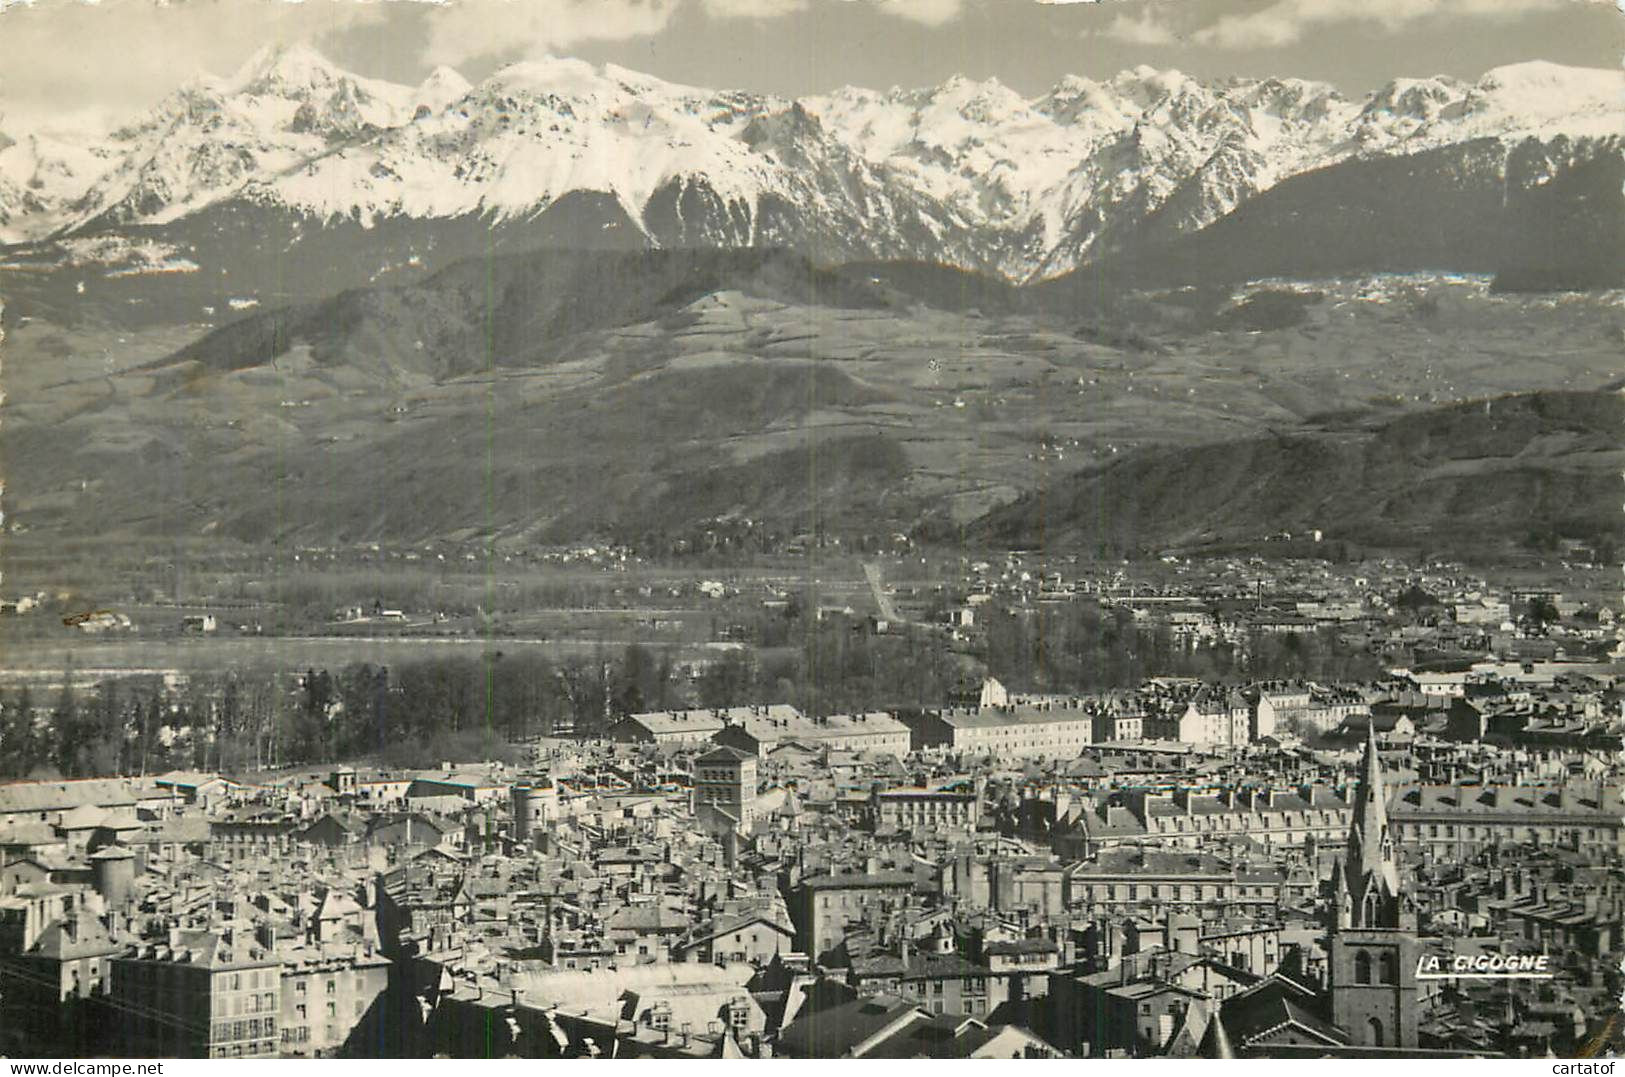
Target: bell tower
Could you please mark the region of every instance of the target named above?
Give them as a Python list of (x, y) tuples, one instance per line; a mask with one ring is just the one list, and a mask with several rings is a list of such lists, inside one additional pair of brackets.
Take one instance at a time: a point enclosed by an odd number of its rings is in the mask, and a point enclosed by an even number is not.
[(1414, 1047), (1418, 1046), (1416, 973), (1419, 949), (1415, 908), (1401, 887), (1395, 836), (1389, 825), (1384, 784), (1373, 728), (1369, 728), (1359, 787), (1344, 854), (1334, 869), (1334, 900), (1328, 938), (1329, 962), (1328, 983), (1332, 1021), (1349, 1034), (1352, 1045), (1375, 1047)]

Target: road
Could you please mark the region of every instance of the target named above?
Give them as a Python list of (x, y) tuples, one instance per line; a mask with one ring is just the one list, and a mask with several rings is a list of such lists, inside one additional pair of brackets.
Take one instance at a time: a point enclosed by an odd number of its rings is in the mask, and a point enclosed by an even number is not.
[(864, 562), (863, 569), (882, 619), (894, 624), (902, 625), (904, 621), (884, 588), (879, 563)]

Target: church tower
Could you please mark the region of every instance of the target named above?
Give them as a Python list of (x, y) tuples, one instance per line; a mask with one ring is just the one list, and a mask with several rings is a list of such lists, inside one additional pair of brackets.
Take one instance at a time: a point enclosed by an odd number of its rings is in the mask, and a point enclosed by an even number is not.
[(1418, 1046), (1416, 976), (1419, 948), (1414, 906), (1401, 887), (1395, 838), (1387, 817), (1386, 796), (1373, 728), (1369, 728), (1361, 778), (1344, 855), (1334, 869), (1335, 894), (1329, 933), (1329, 987), (1332, 1021), (1349, 1034), (1352, 1045), (1376, 1047), (1414, 1047)]
[(700, 830), (724, 842), (725, 853), (728, 848), (725, 837), (749, 828), (754, 820), (757, 791), (757, 757), (729, 746), (721, 746), (694, 761), (692, 809)]

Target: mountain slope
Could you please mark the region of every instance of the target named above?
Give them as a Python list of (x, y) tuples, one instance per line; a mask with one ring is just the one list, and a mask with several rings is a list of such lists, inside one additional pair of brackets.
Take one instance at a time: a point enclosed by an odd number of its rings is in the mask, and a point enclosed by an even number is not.
[(316, 363), (393, 375), (408, 372), (443, 379), (498, 366), (526, 367), (556, 356), (565, 342), (582, 334), (654, 320), (717, 291), (737, 291), (745, 295), (806, 306), (884, 308), (884, 295), (868, 281), (817, 269), (802, 257), (771, 249), (687, 249), (611, 253), (571, 250), (461, 262), (417, 285), (349, 291), (327, 301), (252, 314), (206, 335), (155, 366), (194, 363), (216, 372), (269, 364), (292, 349), (307, 345)]
[(1532, 528), (1585, 537), (1625, 532), (1618, 510), (1625, 453), (1625, 396), (1601, 393), (1538, 393), (1453, 405), (1358, 429), (1330, 429), (1246, 439), (1194, 449), (1152, 448), (1052, 484), (991, 513), (970, 530), (975, 539), (992, 543), (1131, 552), (1257, 542), (1276, 532), (1321, 530), (1328, 538), (1389, 547), (1416, 547), (1482, 553), (1521, 540)]
[[(1038, 286), (1062, 303), (1073, 293), (1098, 289), (1098, 280), (1109, 279), (1121, 287), (1157, 287), (1289, 277), (1313, 279), (1366, 273), (1451, 270), (1501, 275), (1507, 287), (1609, 288), (1625, 282), (1625, 136), (1513, 143), (1487, 138), (1404, 156), (1361, 157), (1289, 178), (1196, 233), (1134, 245), (1070, 275)], [(1152, 213), (1143, 232), (1148, 238), (1168, 231)]]
[[(1366, 280), (1296, 289), (1197, 290), (1144, 299), (1129, 329), (1071, 310), (1048, 314), (1000, 280), (918, 263), (859, 263), (823, 270), (795, 252), (767, 250), (572, 250), (467, 259), (419, 281), (352, 290), (315, 303), (247, 313), (218, 330), (65, 328), (34, 319), (8, 332), (0, 459), (5, 459), (7, 526), (54, 534), (309, 542), (480, 540), (507, 546), (604, 536), (635, 537), (720, 526), (782, 537), (817, 527), (854, 538), (970, 521), (1029, 492), (1065, 490), (1079, 467), (1140, 460), (1152, 446), (1173, 454), (1133, 481), (1105, 525), (1125, 535), (1173, 520), (1181, 534), (1257, 525), (1265, 509), (1295, 523), (1303, 456), (1274, 452), (1268, 439), (1233, 458), (1230, 443), (1308, 427), (1301, 453), (1355, 452), (1369, 430), (1323, 427), (1322, 412), (1393, 416), (1396, 409), (1556, 385), (1592, 388), (1617, 379), (1618, 311), (1607, 295), (1493, 295), (1483, 279)], [(1551, 442), (1516, 465), (1557, 485), (1580, 458)], [(1284, 485), (1275, 501), (1246, 500), (1248, 476)], [(1546, 505), (1556, 520), (1576, 513), (1561, 498)], [(1587, 486), (1563, 496), (1575, 504), (1598, 493)]]

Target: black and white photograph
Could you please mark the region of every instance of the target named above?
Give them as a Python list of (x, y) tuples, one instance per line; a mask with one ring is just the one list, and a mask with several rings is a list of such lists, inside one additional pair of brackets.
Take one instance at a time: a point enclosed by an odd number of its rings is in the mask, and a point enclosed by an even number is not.
[(1625, 1038), (1625, 9), (1605, 0), (0, 0), (0, 1058), (7, 1073), (193, 1076), (187, 1060), (1123, 1060), (1528, 1060), (1528, 1072), (1610, 1074)]

